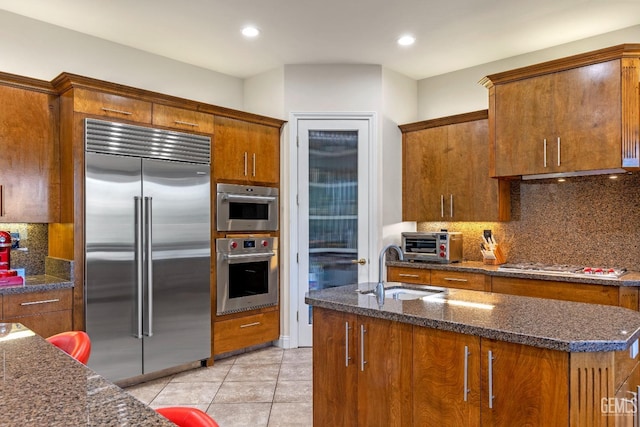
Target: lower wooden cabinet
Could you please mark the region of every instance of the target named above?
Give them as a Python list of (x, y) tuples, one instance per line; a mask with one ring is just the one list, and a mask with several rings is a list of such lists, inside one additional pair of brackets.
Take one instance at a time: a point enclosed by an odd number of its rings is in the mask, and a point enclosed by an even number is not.
[(455, 271), (437, 270), (432, 270), (431, 275), (431, 284), (434, 286), (439, 286), (471, 290), (484, 291), (491, 291), (491, 276), (480, 273), (475, 273)]
[(411, 397), (413, 392), (411, 387), (412, 327), (406, 324), (362, 316), (358, 316), (314, 307), (313, 314), (313, 374), (314, 378), (313, 385), (314, 425), (323, 426), (392, 426), (403, 427), (412, 425)]
[(431, 270), (407, 267), (387, 267), (387, 281), (402, 282), (416, 284), (422, 284), (426, 285), (431, 283)]
[(279, 311), (277, 310), (226, 320), (215, 321), (214, 328), (213, 351), (215, 356), (216, 355), (260, 344), (278, 339), (279, 335)]
[(72, 288), (56, 290), (4, 295), (2, 299), (3, 315), (1, 319), (5, 322), (21, 323), (39, 335), (46, 338), (57, 333), (72, 330)]

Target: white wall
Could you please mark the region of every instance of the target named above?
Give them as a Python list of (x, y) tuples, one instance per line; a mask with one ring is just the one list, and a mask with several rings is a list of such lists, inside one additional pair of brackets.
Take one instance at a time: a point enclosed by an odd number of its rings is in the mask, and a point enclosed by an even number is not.
[(625, 43), (640, 43), (640, 25), (629, 28), (538, 51), (493, 62), (418, 81), (418, 94), (419, 102), (418, 111), (419, 119), (423, 120), (479, 110), (488, 108), (488, 94), (486, 88), (477, 83), (483, 78), (488, 75), (551, 60)]
[(243, 80), (238, 78), (196, 67), (90, 36), (0, 10), (0, 71), (50, 81), (62, 72), (67, 72), (153, 91), (235, 109), (243, 109)]
[(285, 97), (284, 74), (284, 68), (280, 67), (275, 69), (262, 73), (246, 79), (244, 83), (244, 111), (276, 118), (286, 120), (287, 116), (285, 112), (284, 101)]

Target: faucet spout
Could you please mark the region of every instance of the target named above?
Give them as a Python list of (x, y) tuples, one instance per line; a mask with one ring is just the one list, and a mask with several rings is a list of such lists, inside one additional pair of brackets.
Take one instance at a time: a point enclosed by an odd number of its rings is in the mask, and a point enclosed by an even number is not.
[(403, 252), (399, 246), (394, 244), (390, 244), (385, 246), (380, 253), (379, 258), (379, 276), (378, 285), (384, 283), (383, 276), (384, 278), (384, 264), (386, 256), (387, 251), (391, 249), (395, 250), (398, 255), (399, 260), (404, 260)]

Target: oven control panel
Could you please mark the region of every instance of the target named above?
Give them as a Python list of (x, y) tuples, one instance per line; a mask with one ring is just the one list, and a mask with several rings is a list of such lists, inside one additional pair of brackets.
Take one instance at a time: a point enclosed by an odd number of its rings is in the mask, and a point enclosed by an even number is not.
[(216, 240), (216, 249), (217, 253), (260, 253), (269, 252), (277, 249), (277, 237), (247, 237), (245, 238), (225, 238)]

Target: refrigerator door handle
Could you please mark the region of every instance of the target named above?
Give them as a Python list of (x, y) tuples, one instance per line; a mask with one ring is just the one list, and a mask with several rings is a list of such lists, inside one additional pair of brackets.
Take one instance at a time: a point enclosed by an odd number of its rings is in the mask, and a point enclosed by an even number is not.
[(145, 223), (146, 245), (145, 249), (146, 271), (147, 281), (146, 279), (147, 302), (147, 330), (145, 335), (151, 337), (153, 334), (153, 275), (152, 244), (153, 240), (152, 227), (153, 226), (152, 219), (152, 197), (145, 197)]
[(135, 209), (135, 248), (136, 278), (137, 290), (135, 306), (135, 313), (134, 322), (138, 323), (134, 328), (134, 337), (140, 339), (143, 337), (143, 282), (144, 278), (143, 271), (144, 266), (143, 253), (143, 218), (142, 201), (141, 197), (134, 197)]

